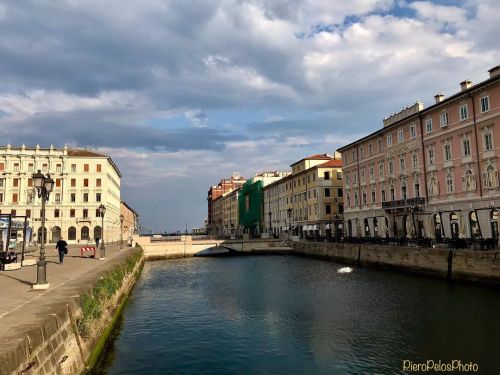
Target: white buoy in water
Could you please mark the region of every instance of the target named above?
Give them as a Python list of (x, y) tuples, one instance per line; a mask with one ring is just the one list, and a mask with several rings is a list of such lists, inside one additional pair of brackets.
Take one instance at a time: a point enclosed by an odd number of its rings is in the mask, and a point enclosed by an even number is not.
[(338, 270), (338, 273), (351, 273), (353, 270), (353, 268), (349, 267), (343, 267)]

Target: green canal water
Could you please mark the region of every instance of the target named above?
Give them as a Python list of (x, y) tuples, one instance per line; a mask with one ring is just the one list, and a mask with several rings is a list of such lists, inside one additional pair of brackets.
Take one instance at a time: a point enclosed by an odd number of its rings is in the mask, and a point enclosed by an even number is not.
[(107, 352), (96, 372), (100, 374), (320, 374), (386, 374), (403, 373), (404, 360), (414, 362), (462, 360), (462, 364), (474, 362), (483, 374), (498, 374), (500, 366), (500, 294), (498, 290), (474, 285), (450, 284), (442, 280), (356, 267), (349, 273), (338, 273), (343, 264), (290, 256), (250, 256), (226, 258), (191, 258), (165, 261), (147, 262), (125, 309)]

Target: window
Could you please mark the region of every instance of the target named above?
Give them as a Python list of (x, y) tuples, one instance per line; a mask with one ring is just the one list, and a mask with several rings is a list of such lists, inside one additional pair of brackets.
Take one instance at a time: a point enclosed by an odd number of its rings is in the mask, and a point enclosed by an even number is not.
[(405, 183), (403, 183), (401, 187), (402, 200), (403, 199), (407, 199), (407, 187)]
[(452, 173), (448, 173), (446, 177), (446, 181), (447, 191), (448, 193), (452, 193), (454, 190), (454, 184), (453, 177)]
[(26, 211), (26, 216), (27, 218), (31, 218), (31, 211), (32, 210), (28, 209)]
[(368, 149), (369, 147), (369, 155), (372, 155), (373, 149), (372, 144), (369, 144)]
[(19, 187), (19, 180), (18, 178), (14, 178), (13, 181), (13, 187)]
[(379, 152), (382, 152), (383, 150), (383, 144), (382, 140), (379, 140), (378, 142)]
[(399, 130), (398, 133), (398, 143), (402, 143), (404, 140), (404, 134), (403, 130)]
[(364, 168), (363, 168), (360, 173), (361, 177), (361, 182), (365, 182), (365, 172)]
[(96, 172), (101, 172), (101, 164), (97, 164), (96, 167)]
[(29, 163), (28, 166), (28, 171), (32, 172), (34, 171), (34, 167), (33, 163)]
[(372, 190), (371, 195), (371, 201), (372, 203), (376, 203), (376, 194), (374, 190)]
[(385, 190), (381, 190), (381, 198), (382, 202), (385, 202), (386, 200), (386, 194)]
[(71, 172), (75, 173), (76, 171), (77, 173), (77, 169), (76, 164), (71, 164)]
[(4, 163), (0, 163), (0, 171), (4, 171), (5, 167), (5, 164)]
[(70, 196), (70, 202), (76, 202), (76, 195), (75, 193), (71, 193)]
[(483, 113), (489, 111), (489, 97), (487, 96), (485, 96), (480, 98), (480, 107), (481, 113)]
[[(3, 187), (4, 185), (4, 179), (2, 178), (0, 178), (0, 187)], [(29, 182), (31, 179), (28, 179), (28, 187), (29, 185), (30, 187)]]
[(16, 216), (17, 215), (17, 211), (15, 210), (11, 210), (11, 216)]
[(55, 193), (55, 202), (57, 203), (61, 203), (61, 194), (59, 193)]
[(404, 157), (401, 157), (400, 160), (400, 171), (403, 172), (405, 171), (405, 161)]
[[(336, 174), (337, 180), (341, 180), (342, 178), (342, 173), (341, 171), (337, 171)], [(313, 177), (315, 176), (314, 174)]]
[(331, 206), (330, 204), (326, 204), (325, 207), (325, 214), (329, 215), (330, 213), (331, 215)]
[(389, 174), (393, 174), (394, 173), (394, 169), (393, 162), (391, 159), (389, 162)]
[(12, 196), (12, 202), (14, 203), (18, 203), (18, 195), (17, 193), (13, 193)]
[(420, 197), (420, 186), (418, 182), (416, 182), (414, 186), (415, 197)]
[(379, 165), (379, 176), (382, 177), (384, 176), (384, 166), (383, 162), (380, 162)]
[(330, 178), (330, 173), (328, 172), (324, 172), (324, 178), (325, 180), (329, 180)]
[(83, 202), (88, 202), (89, 194), (87, 193), (83, 193)]
[(55, 209), (54, 212), (54, 218), (59, 218), (60, 216), (60, 211), (59, 209)]
[(391, 187), (390, 192), (392, 202), (393, 201), (395, 200), (395, 191), (394, 187)]
[(59, 188), (61, 187), (61, 179), (56, 179), (55, 184), (56, 187)]
[(413, 163), (413, 167), (414, 169), (418, 169), (418, 158), (417, 154), (413, 154), (412, 157)]
[(76, 179), (71, 179), (71, 187), (76, 187)]
[(100, 217), (100, 213), (99, 209), (96, 209), (96, 215), (94, 216), (99, 217)]
[(84, 164), (84, 172), (89, 172), (89, 164)]
[(460, 120), (462, 121), (467, 119), (468, 117), (467, 109), (467, 105), (462, 105), (459, 110), (460, 112)]
[(3, 202), (3, 193), (0, 193), (0, 202)]
[(433, 148), (429, 148), (428, 151), (428, 161), (430, 165), (433, 165), (435, 162), (434, 154), (434, 150)]
[(73, 218), (75, 217), (75, 209), (70, 209), (70, 217)]
[(392, 135), (388, 135), (387, 138), (387, 146), (392, 146)]
[(330, 188), (325, 188), (325, 192), (324, 190), (325, 195), (324, 196), (326, 197), (330, 197)]
[(88, 209), (83, 209), (83, 218), (88, 218)]
[(365, 191), (363, 191), (362, 196), (362, 204), (365, 205), (367, 204), (367, 196)]
[(451, 145), (449, 144), (445, 144), (444, 147), (444, 160), (447, 161), (451, 160), (452, 156), (451, 151)]
[(432, 119), (427, 119), (426, 122), (426, 131), (427, 133), (431, 133), (433, 129), (432, 124)]
[(364, 155), (364, 147), (361, 147), (360, 150), (360, 157), (363, 157)]
[(410, 128), (410, 134), (411, 138), (416, 138), (417, 134), (416, 133), (416, 125), (411, 125)]
[(339, 197), (343, 197), (343, 190), (342, 188), (338, 188), (337, 191), (337, 196)]
[(498, 187), (498, 172), (493, 165), (490, 164), (487, 168), (485, 172), (483, 174), (483, 187), (486, 188), (494, 188)]
[(484, 134), (485, 146), (485, 150), (488, 151), (492, 150), (493, 148), (492, 136), (491, 132), (488, 132)]
[(370, 175), (370, 179), (374, 179), (374, 169), (373, 165), (371, 165), (369, 171)]
[(468, 156), (471, 155), (471, 151), (470, 142), (469, 138), (465, 138), (463, 141), (463, 150), (464, 156)]
[(90, 186), (89, 185), (89, 179), (85, 178), (83, 182), (84, 182), (83, 186), (86, 187)]
[(14, 171), (19, 171), (19, 163), (14, 163)]
[(440, 116), (440, 126), (443, 127), (447, 126), (448, 124), (448, 113), (446, 112), (442, 112)]
[(61, 172), (62, 170), (62, 165), (60, 164), (56, 164), (56, 172)]
[(42, 164), (42, 171), (47, 172), (48, 168), (48, 164), (47, 163), (43, 163), (45, 164)]

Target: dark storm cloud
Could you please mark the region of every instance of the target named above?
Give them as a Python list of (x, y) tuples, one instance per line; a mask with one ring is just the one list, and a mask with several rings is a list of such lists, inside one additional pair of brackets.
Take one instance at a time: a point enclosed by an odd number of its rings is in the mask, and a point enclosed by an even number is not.
[(71, 115), (47, 116), (37, 116), (25, 121), (9, 125), (0, 123), (0, 136), (3, 142), (18, 145), (24, 143), (28, 145), (40, 144), (45, 146), (51, 144), (58, 146), (65, 144), (82, 147), (91, 145), (93, 147), (132, 148), (173, 152), (181, 150), (203, 150), (224, 151), (226, 142), (246, 139), (246, 136), (233, 134), (223, 133), (216, 129), (206, 128), (186, 128), (175, 130), (168, 130), (138, 125), (111, 122), (92, 118), (89, 114), (76, 115), (72, 112)]

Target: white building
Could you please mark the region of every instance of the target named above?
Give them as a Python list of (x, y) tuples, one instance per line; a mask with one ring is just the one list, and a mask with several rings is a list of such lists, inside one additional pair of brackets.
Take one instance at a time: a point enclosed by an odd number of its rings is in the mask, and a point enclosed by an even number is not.
[(120, 185), (121, 173), (110, 157), (84, 149), (70, 149), (66, 145), (63, 149), (35, 147), (14, 147), (8, 145), (0, 148), (0, 215), (10, 214), (14, 217), (19, 216), (18, 220), (24, 220), (23, 216), (27, 217), (28, 225), (32, 228), (33, 240), (39, 243), (41, 239), (41, 200), (34, 189), (31, 176), (38, 170), (45, 174), (49, 174), (55, 181), (54, 188), (46, 205), (46, 242), (57, 242), (61, 234), (68, 243), (79, 243), (86, 244), (93, 241), (97, 237), (102, 238), (101, 223), (102, 219), (99, 215), (98, 208), (101, 203), (107, 208), (104, 218), (104, 242), (118, 241), (120, 237)]

